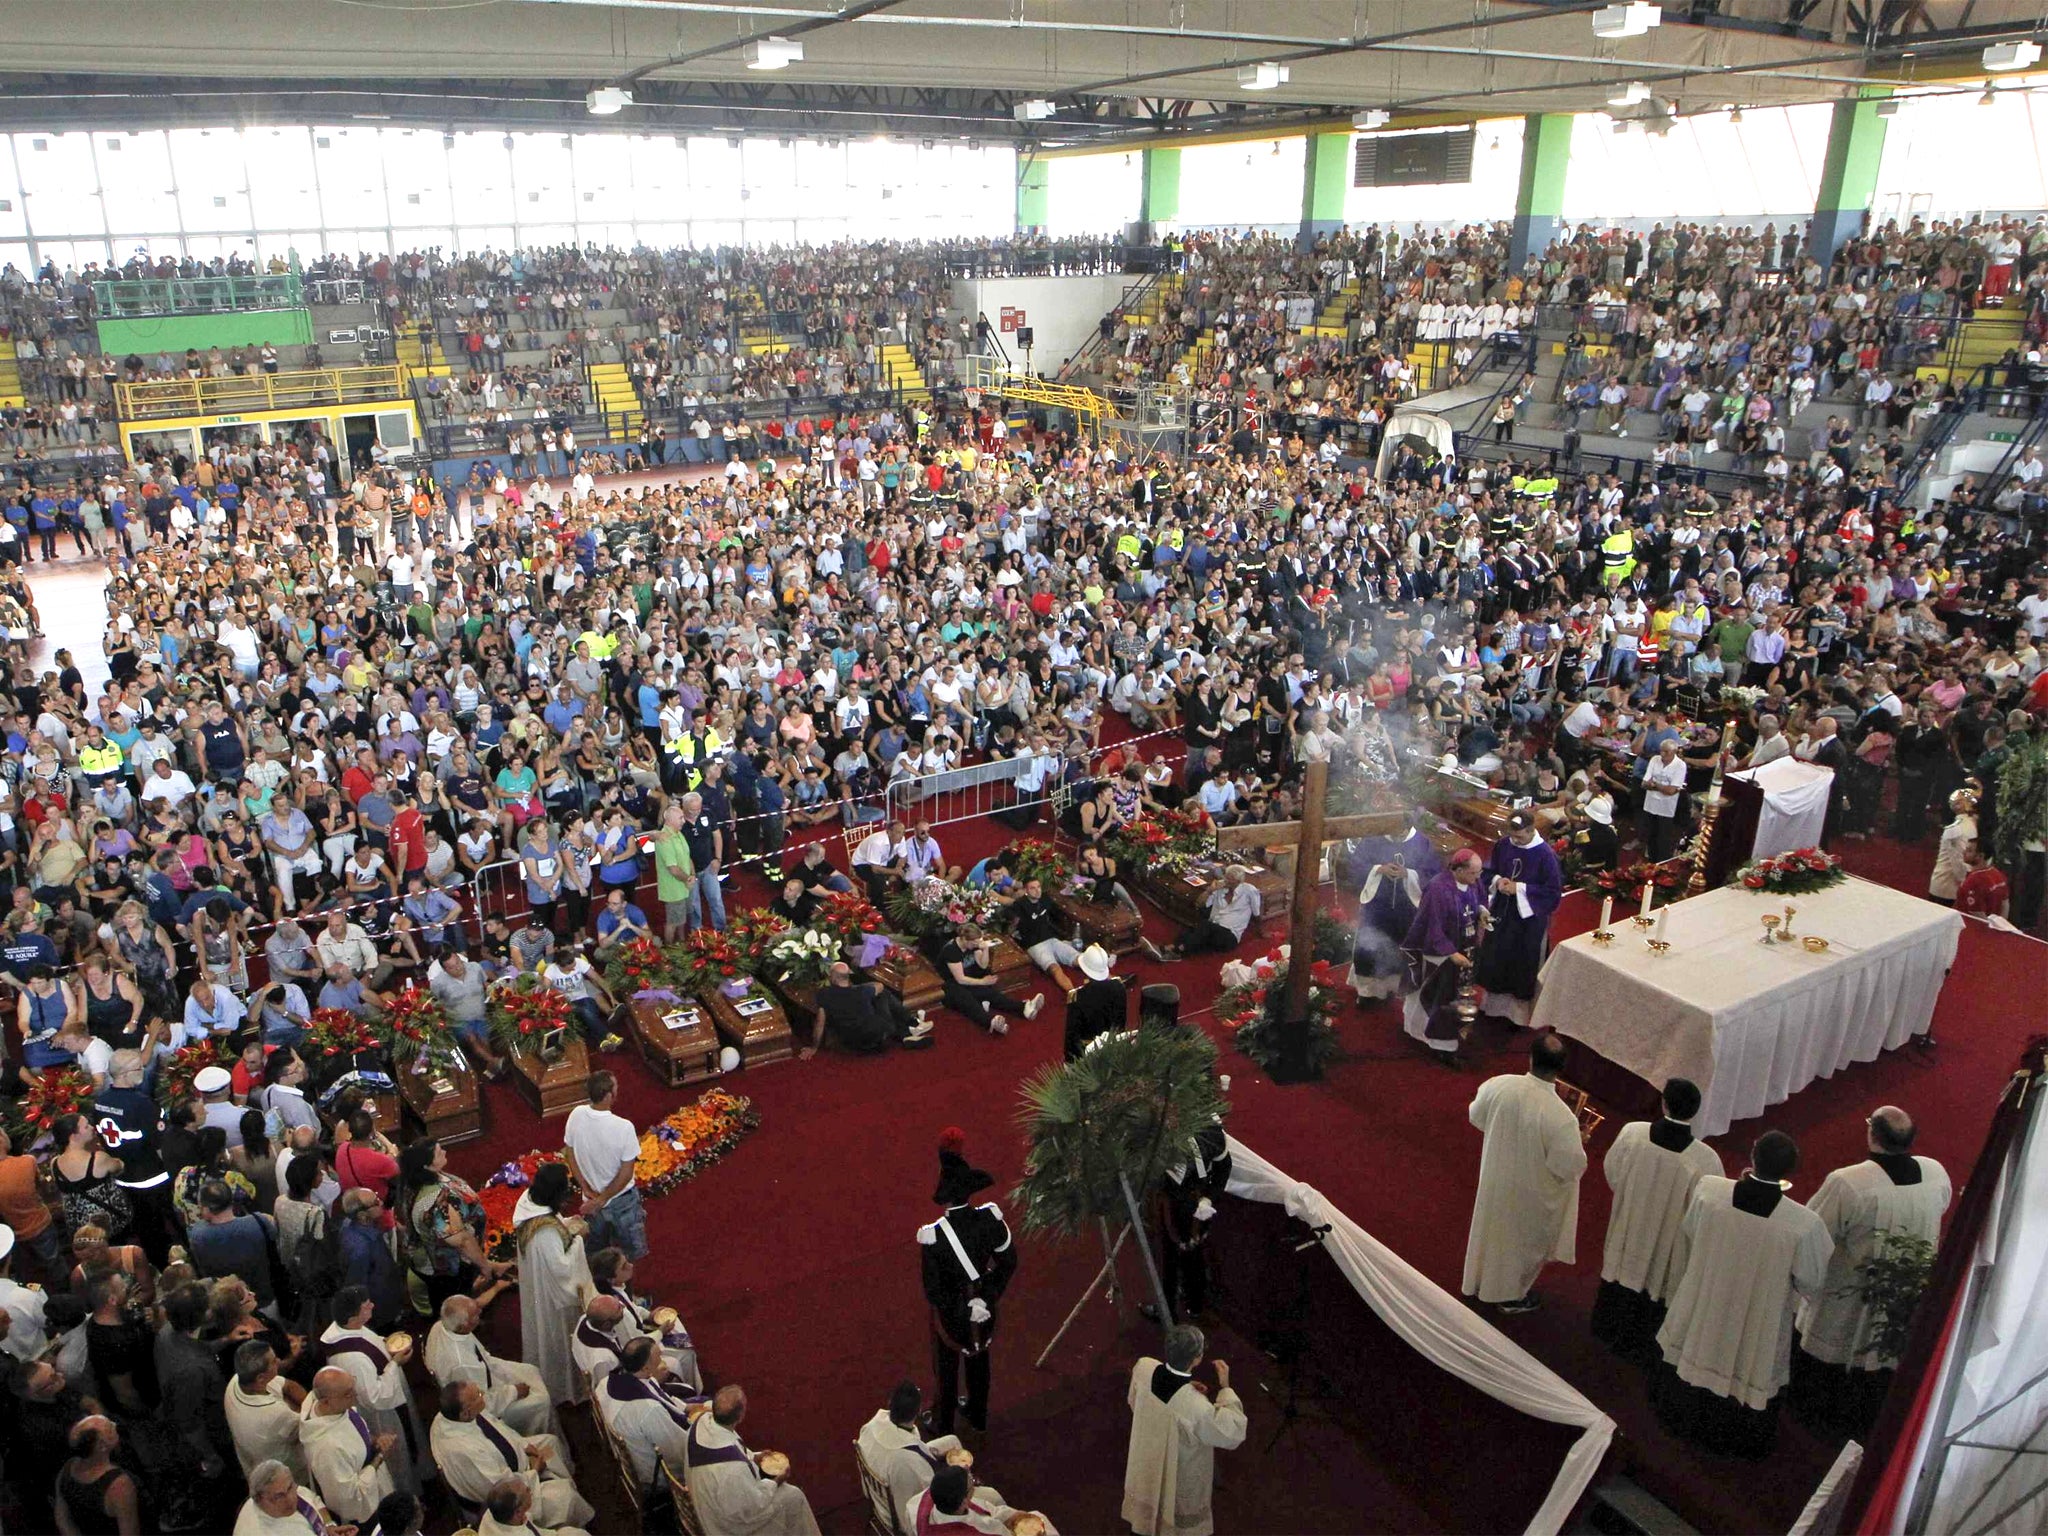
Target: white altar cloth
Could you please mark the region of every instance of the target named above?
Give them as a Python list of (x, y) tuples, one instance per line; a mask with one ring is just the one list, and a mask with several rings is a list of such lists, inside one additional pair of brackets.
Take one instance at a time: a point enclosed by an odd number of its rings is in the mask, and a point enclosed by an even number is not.
[(1634, 925), (1617, 915), (1613, 944), (1598, 947), (1587, 932), (1559, 944), (1545, 963), (1532, 1023), (1579, 1041), (1654, 1086), (1679, 1075), (1697, 1082), (1705, 1099), (1694, 1130), (1711, 1137), (1785, 1099), (1814, 1080), (1902, 1045), (1928, 1029), (1939, 992), (1956, 952), (1963, 919), (1949, 908), (1854, 878), (1822, 892), (1792, 898), (1795, 931), (1830, 939), (1830, 949), (1817, 955), (1796, 944), (1761, 944), (1763, 914), (1783, 912), (1789, 899), (1729, 886), (1671, 905), (1663, 935), (1674, 948), (1658, 960)]
[(1817, 847), (1821, 840), (1834, 774), (1832, 770), (1786, 756), (1759, 768), (1732, 773), (1730, 777), (1752, 781), (1763, 789), (1763, 801), (1750, 857), (1758, 860), (1789, 851)]

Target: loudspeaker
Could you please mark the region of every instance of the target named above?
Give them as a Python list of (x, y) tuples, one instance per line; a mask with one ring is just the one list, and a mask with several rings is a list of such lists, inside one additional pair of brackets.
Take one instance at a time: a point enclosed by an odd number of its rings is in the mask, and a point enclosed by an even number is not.
[(1022, 326), (1017, 328), (1015, 333), (1018, 346), (1023, 349), (1031, 349), (1034, 345), (1034, 328), (1029, 326)]

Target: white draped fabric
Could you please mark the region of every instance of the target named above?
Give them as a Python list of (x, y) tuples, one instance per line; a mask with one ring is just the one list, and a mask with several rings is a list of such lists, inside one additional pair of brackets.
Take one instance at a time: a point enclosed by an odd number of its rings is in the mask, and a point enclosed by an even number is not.
[(1555, 1373), (1372, 1236), (1309, 1185), (1298, 1182), (1231, 1137), (1232, 1171), (1228, 1190), (1244, 1198), (1283, 1205), (1289, 1214), (1314, 1226), (1330, 1227), (1322, 1244), (1376, 1315), (1425, 1358), (1494, 1398), (1534, 1418), (1580, 1427), (1583, 1433), (1566, 1458), (1547, 1498), (1525, 1527), (1528, 1536), (1550, 1536), (1559, 1530), (1598, 1470), (1615, 1430), (1615, 1422)]
[(1758, 860), (1790, 851), (1815, 847), (1820, 842), (1834, 776), (1833, 770), (1786, 756), (1756, 769), (1738, 771), (1729, 777), (1753, 781), (1763, 789), (1763, 799), (1751, 854)]
[[(1604, 948), (1583, 933), (1557, 945), (1544, 965), (1533, 1021), (1536, 1028), (1554, 1028), (1656, 1087), (1677, 1075), (1699, 1085), (1705, 1100), (1693, 1123), (1696, 1135), (1718, 1137), (1736, 1120), (1759, 1115), (1815, 1080), (1876, 1057), (1927, 1031), (1964, 923), (1951, 909), (1853, 877), (1827, 890), (1787, 898), (1727, 886), (1668, 906), (1662, 932), (1673, 949), (1658, 959), (1630, 927)], [(1829, 939), (1826, 952), (1812, 953), (1799, 944), (1764, 944), (1761, 916), (1796, 907), (1795, 931)]]

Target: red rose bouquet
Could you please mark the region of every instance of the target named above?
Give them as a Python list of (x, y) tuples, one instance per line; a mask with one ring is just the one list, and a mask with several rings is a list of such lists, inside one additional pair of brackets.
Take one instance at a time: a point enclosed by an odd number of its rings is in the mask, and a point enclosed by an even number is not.
[(162, 1061), (157, 1075), (155, 1092), (160, 1103), (168, 1105), (194, 1096), (193, 1080), (200, 1071), (209, 1066), (232, 1067), (236, 1055), (222, 1039), (208, 1038), (181, 1047)]
[(384, 1044), (372, 1023), (343, 1009), (322, 1007), (314, 1010), (308, 1023), (299, 1050), (309, 1058), (356, 1054), (380, 1049)]
[[(711, 980), (736, 979), (738, 975), (759, 975), (768, 950), (773, 943), (789, 926), (788, 921), (764, 906), (739, 908), (730, 912), (722, 940), (731, 950), (731, 962), (737, 969), (728, 977), (723, 968), (726, 963), (722, 956), (717, 971)], [(686, 943), (700, 939), (705, 931), (699, 930), (690, 935)]]
[(522, 977), (494, 991), (489, 1001), (487, 1015), (491, 1037), (502, 1049), (537, 1051), (550, 1031), (564, 1030), (563, 1040), (579, 1039), (583, 1030), (578, 1015), (561, 993), (530, 977)]
[(1846, 880), (1849, 876), (1837, 860), (1820, 849), (1809, 847), (1758, 860), (1737, 873), (1744, 889), (1775, 894), (1802, 895), (1829, 888)]
[(72, 1113), (91, 1114), (93, 1103), (90, 1079), (84, 1070), (74, 1065), (42, 1070), (28, 1089), (14, 1105), (14, 1116), (19, 1151), (49, 1133), (57, 1121)]
[(882, 932), (886, 926), (882, 916), (863, 894), (836, 891), (820, 904), (810, 926), (837, 939), (843, 951), (851, 953), (858, 950), (865, 934)]
[(689, 990), (691, 968), (682, 952), (688, 944), (666, 945), (651, 938), (637, 938), (615, 949), (606, 965), (605, 976), (608, 988), (615, 996), (631, 996), (650, 991), (665, 991), (679, 994)]
[(427, 989), (410, 985), (393, 996), (377, 1024), (394, 1062), (405, 1064), (424, 1058), (430, 1064), (440, 1064), (452, 1060), (458, 1050), (454, 1025), (440, 1001)]

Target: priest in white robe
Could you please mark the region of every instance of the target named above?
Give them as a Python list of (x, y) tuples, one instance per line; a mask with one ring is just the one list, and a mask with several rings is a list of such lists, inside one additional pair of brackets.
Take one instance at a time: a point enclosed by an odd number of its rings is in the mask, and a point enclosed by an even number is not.
[(1592, 1333), (1620, 1353), (1655, 1362), (1655, 1336), (1663, 1320), (1665, 1302), (1676, 1287), (1683, 1267), (1682, 1224), (1699, 1179), (1724, 1173), (1719, 1154), (1694, 1136), (1690, 1123), (1702, 1100), (1700, 1089), (1687, 1078), (1671, 1078), (1663, 1088), (1663, 1113), (1657, 1120), (1630, 1123), (1619, 1131), (1604, 1160), (1603, 1171), (1613, 1197), (1603, 1256), (1602, 1282), (1590, 1321)]
[(298, 1485), (290, 1468), (278, 1460), (259, 1463), (248, 1475), (249, 1497), (237, 1515), (232, 1536), (330, 1536), (341, 1522), (322, 1506), (314, 1490)]
[[(475, 1331), (483, 1310), (473, 1296), (458, 1294), (445, 1299), (438, 1319), (428, 1333), (423, 1361), (444, 1394), (457, 1382), (472, 1382), (484, 1391), (487, 1412), (511, 1425), (520, 1435), (560, 1437), (554, 1408), (542, 1375), (533, 1365), (496, 1356), (484, 1346)], [(567, 1445), (563, 1442), (561, 1468), (573, 1472)]]
[(711, 1412), (698, 1416), (686, 1436), (687, 1482), (705, 1536), (817, 1536), (819, 1530), (806, 1496), (797, 1487), (764, 1472), (737, 1432), (747, 1406), (743, 1389), (731, 1383), (715, 1393)]
[(1053, 1526), (1041, 1513), (1010, 1508), (991, 1488), (976, 1483), (966, 1468), (945, 1465), (937, 1471), (930, 1486), (920, 1491), (907, 1511), (902, 1528), (912, 1536), (933, 1536), (934, 1532), (975, 1533), (979, 1536), (1012, 1536), (1014, 1522), (1027, 1513), (1038, 1519), (1046, 1536), (1058, 1536)]
[(654, 1319), (660, 1310), (630, 1289), (636, 1267), (620, 1248), (608, 1247), (588, 1256), (596, 1294), (617, 1300), (623, 1313), (613, 1332), (620, 1342), (641, 1334), (656, 1339), (663, 1349), (668, 1376), (694, 1391), (701, 1388), (702, 1382), (694, 1343), (679, 1319), (660, 1327)]
[(477, 1536), (591, 1536), (587, 1530), (573, 1526), (545, 1526), (538, 1519), (531, 1490), (523, 1480), (509, 1476), (498, 1483), (486, 1502), (483, 1516), (477, 1528)]
[(1462, 1291), (1511, 1314), (1535, 1308), (1534, 1284), (1545, 1262), (1575, 1262), (1578, 1187), (1587, 1159), (1577, 1118), (1559, 1096), (1554, 1085), (1566, 1059), (1563, 1040), (1547, 1032), (1533, 1041), (1526, 1074), (1496, 1076), (1479, 1087), (1468, 1116), (1484, 1136), (1480, 1173), (1463, 1274)]
[(562, 1214), (570, 1199), (569, 1176), (561, 1164), (543, 1164), (515, 1207), (514, 1220), (520, 1263), (521, 1353), (525, 1360), (539, 1370), (552, 1403), (582, 1402), (588, 1388), (572, 1361), (570, 1338), (593, 1287), (584, 1251), (585, 1223)]
[(653, 1488), (664, 1460), (673, 1472), (682, 1473), (687, 1465), (687, 1431), (691, 1420), (690, 1405), (670, 1395), (657, 1380), (662, 1371), (661, 1354), (652, 1340), (642, 1338), (629, 1342), (617, 1367), (605, 1374), (595, 1392), (596, 1407), (627, 1452), (641, 1489)]
[(488, 1502), (499, 1483), (509, 1476), (525, 1482), (532, 1494), (534, 1522), (544, 1527), (587, 1525), (595, 1511), (581, 1496), (562, 1465), (562, 1443), (552, 1435), (523, 1436), (485, 1410), (483, 1390), (474, 1383), (462, 1381), (445, 1391), (431, 1429), (432, 1454), (450, 1488), (461, 1498), (479, 1506)]
[(1917, 1127), (1905, 1110), (1886, 1105), (1868, 1119), (1869, 1159), (1829, 1173), (1808, 1207), (1828, 1229), (1834, 1247), (1820, 1294), (1803, 1302), (1796, 1321), (1802, 1350), (1824, 1363), (1864, 1371), (1882, 1370), (1897, 1363), (1873, 1344), (1874, 1319), (1861, 1294), (1858, 1266), (1878, 1254), (1892, 1234), (1938, 1244), (1943, 1216), (1953, 1195), (1949, 1179), (1940, 1163), (1911, 1153)]
[(1209, 1536), (1214, 1529), (1212, 1506), (1215, 1450), (1237, 1448), (1245, 1438), (1249, 1425), (1242, 1402), (1229, 1385), (1229, 1367), (1221, 1359), (1213, 1363), (1218, 1388), (1213, 1401), (1193, 1378), (1207, 1344), (1200, 1328), (1179, 1324), (1167, 1330), (1164, 1362), (1145, 1356), (1134, 1365), (1126, 1398), (1134, 1416), (1128, 1451), (1122, 1517), (1140, 1536)]
[(267, 1460), (284, 1465), (296, 1483), (308, 1479), (299, 1439), (300, 1410), (305, 1396), (304, 1389), (281, 1375), (275, 1350), (263, 1340), (251, 1339), (238, 1346), (234, 1358), (235, 1375), (224, 1390), (224, 1409), (228, 1427), (245, 1476)]
[(862, 1462), (870, 1474), (885, 1487), (888, 1503), (871, 1494), (870, 1502), (878, 1523), (885, 1527), (902, 1516), (908, 1502), (929, 1486), (932, 1476), (962, 1444), (957, 1434), (925, 1439), (918, 1425), (923, 1395), (915, 1383), (905, 1381), (893, 1391), (888, 1406), (878, 1410), (862, 1427), (855, 1442)]
[(322, 1333), (320, 1341), (327, 1362), (346, 1371), (354, 1383), (357, 1407), (374, 1433), (394, 1432), (396, 1440), (387, 1462), (395, 1486), (417, 1495), (419, 1486), (411, 1447), (424, 1444), (424, 1431), (418, 1420), (411, 1389), (401, 1364), (392, 1355), (385, 1337), (369, 1329), (374, 1303), (366, 1287), (350, 1286), (337, 1292), (334, 1299), (335, 1321)]
[(302, 1411), (300, 1439), (308, 1465), (324, 1504), (342, 1521), (360, 1524), (370, 1519), (381, 1500), (395, 1490), (391, 1463), (404, 1438), (396, 1430), (376, 1430), (358, 1404), (355, 1382), (347, 1370), (331, 1365), (317, 1372)]
[(1792, 1138), (1775, 1130), (1760, 1137), (1752, 1149), (1750, 1167), (1739, 1181), (1710, 1175), (1699, 1182), (1681, 1228), (1687, 1254), (1682, 1276), (1657, 1339), (1666, 1368), (1658, 1376), (1655, 1395), (1659, 1414), (1668, 1426), (1726, 1454), (1761, 1456), (1774, 1444), (1777, 1395), (1788, 1381), (1795, 1303), (1819, 1295), (1834, 1245), (1821, 1218), (1785, 1194), (1799, 1155)]

